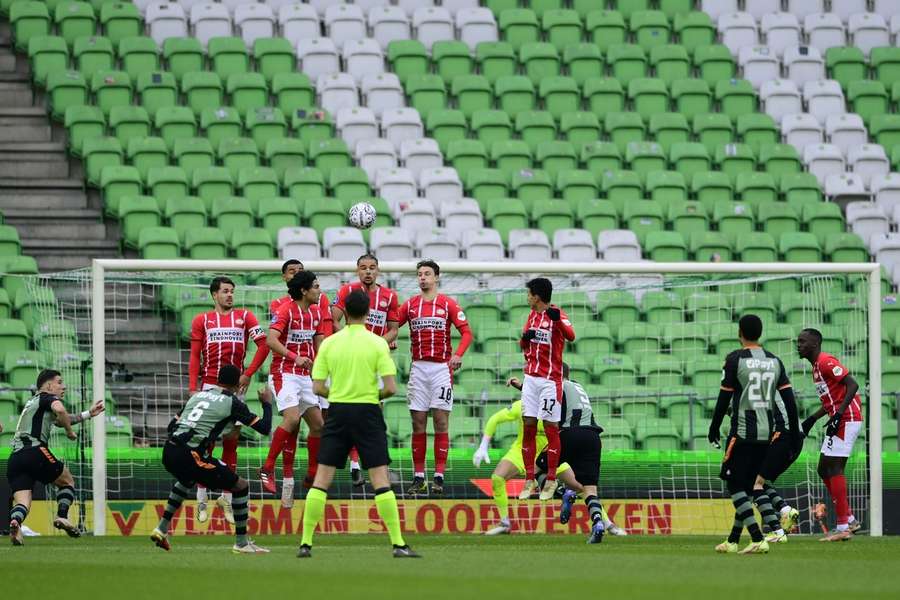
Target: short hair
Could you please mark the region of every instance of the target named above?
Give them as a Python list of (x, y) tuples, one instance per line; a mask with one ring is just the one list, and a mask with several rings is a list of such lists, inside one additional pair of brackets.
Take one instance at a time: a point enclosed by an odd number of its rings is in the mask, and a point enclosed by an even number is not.
[(763, 324), (760, 318), (754, 314), (747, 314), (739, 319), (739, 331), (743, 338), (748, 341), (758, 341), (762, 335), (763, 329)]
[(311, 271), (304, 270), (297, 273), (292, 278), (287, 284), (288, 293), (291, 298), (295, 300), (299, 299), (304, 293), (312, 288), (317, 277), (315, 273)]
[(805, 328), (799, 333), (803, 334), (807, 334), (813, 337), (818, 345), (821, 345), (823, 340), (823, 336), (821, 332), (814, 328)]
[(424, 259), (426, 260), (419, 261), (416, 266), (416, 271), (423, 267), (427, 267), (431, 268), (436, 276), (440, 276), (440, 268), (438, 264), (433, 260), (429, 259)]
[(531, 280), (526, 283), (527, 289), (534, 295), (540, 298), (544, 302), (549, 303), (552, 298), (552, 283), (548, 278), (539, 277)]
[(60, 371), (51, 369), (43, 369), (38, 375), (36, 382), (36, 386), (38, 390), (46, 383), (61, 375)]
[(378, 260), (374, 254), (370, 253), (367, 253), (362, 255), (358, 258), (356, 263), (358, 267), (363, 260), (373, 260), (377, 267), (378, 263), (379, 265)]
[(217, 375), (217, 383), (223, 386), (235, 386), (239, 384), (241, 372), (236, 366), (228, 364), (230, 365), (225, 365), (220, 368)]
[(370, 300), (368, 294), (361, 290), (353, 290), (346, 298), (344, 304), (348, 317), (356, 319), (364, 317), (368, 312), (370, 304)]
[(568, 363), (564, 362), (562, 364), (562, 374), (564, 379), (568, 379), (569, 378), (570, 370)]
[(290, 266), (299, 265), (303, 270), (303, 263), (296, 259), (289, 259), (282, 264), (281, 270), (281, 274), (285, 274)]
[(236, 287), (234, 281), (228, 277), (222, 276), (213, 278), (211, 282), (209, 288), (211, 294), (214, 294), (218, 292), (223, 284), (229, 284), (233, 287)]

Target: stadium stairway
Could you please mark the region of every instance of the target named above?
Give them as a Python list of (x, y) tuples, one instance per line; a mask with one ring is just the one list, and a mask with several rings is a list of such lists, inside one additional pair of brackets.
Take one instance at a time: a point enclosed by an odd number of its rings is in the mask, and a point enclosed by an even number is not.
[(7, 223), (17, 228), (21, 241), (23, 254), (34, 256), (41, 271), (58, 271), (88, 266), (92, 257), (119, 257), (119, 240), (121, 236), (116, 226), (108, 226), (103, 223), (100, 197), (90, 197), (84, 188), (80, 161), (70, 159), (66, 153), (63, 127), (52, 124), (45, 110), (43, 93), (34, 91), (30, 83), (28, 57), (13, 53), (10, 41), (9, 23), (3, 21), (0, 25), (0, 207)]

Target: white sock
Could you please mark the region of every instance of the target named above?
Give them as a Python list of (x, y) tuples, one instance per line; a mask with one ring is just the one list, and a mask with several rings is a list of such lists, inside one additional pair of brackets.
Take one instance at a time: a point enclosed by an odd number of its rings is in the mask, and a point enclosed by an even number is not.
[(196, 493), (196, 498), (198, 503), (206, 503), (208, 500), (207, 488), (203, 487), (198, 487)]
[(435, 478), (439, 478), (438, 477), (443, 479), (444, 475), (445, 474), (441, 473), (435, 472), (434, 475)]
[(849, 527), (848, 524), (838, 524), (836, 528), (838, 532), (839, 531), (844, 531), (848, 530)]
[(424, 472), (423, 472), (415, 472), (414, 475), (414, 477), (419, 478), (423, 478), (424, 480), (425, 474)]
[(780, 511), (781, 516), (782, 515), (785, 515), (789, 513), (791, 509), (791, 507), (787, 505), (784, 505)]
[(293, 484), (294, 482), (294, 478), (292, 477), (283, 477), (283, 484), (289, 483)]
[(774, 533), (779, 536), (781, 536), (785, 535), (785, 533), (783, 529), (779, 528)]
[(359, 462), (351, 460), (350, 462), (350, 466), (351, 470), (359, 470), (360, 466)]
[(856, 518), (855, 516), (851, 514), (849, 517), (848, 522), (849, 523), (847, 524), (856, 522)]

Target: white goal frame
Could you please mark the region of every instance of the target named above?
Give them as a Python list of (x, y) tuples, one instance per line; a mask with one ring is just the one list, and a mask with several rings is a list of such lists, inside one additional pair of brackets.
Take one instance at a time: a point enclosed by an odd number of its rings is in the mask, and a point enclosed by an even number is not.
[[(868, 310), (869, 398), (881, 399), (881, 267), (879, 263), (755, 263), (637, 262), (633, 263), (511, 262), (442, 261), (441, 270), (445, 273), (523, 273), (559, 274), (582, 273), (600, 275), (633, 274), (739, 274), (748, 275), (823, 274), (867, 274), (869, 279)], [(93, 259), (91, 274), (91, 293), (93, 402), (102, 401), (105, 396), (105, 295), (106, 273), (134, 271), (219, 272), (225, 267), (229, 273), (279, 271), (283, 260), (182, 260)], [(868, 427), (870, 536), (883, 535), (882, 481), (882, 434), (880, 405), (869, 411)], [(107, 509), (105, 419), (93, 419), (92, 471), (94, 535), (106, 535), (106, 513)], [(353, 272), (357, 268), (354, 261), (305, 261), (306, 267), (314, 271), (333, 272)], [(415, 261), (380, 262), (380, 271), (387, 273), (415, 271)]]

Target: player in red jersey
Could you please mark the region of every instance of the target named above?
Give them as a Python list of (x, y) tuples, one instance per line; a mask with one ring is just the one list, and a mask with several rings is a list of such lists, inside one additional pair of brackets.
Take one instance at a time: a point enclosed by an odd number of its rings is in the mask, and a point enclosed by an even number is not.
[(293, 504), (293, 458), (301, 417), (305, 420), (311, 433), (307, 440), (308, 456), (308, 467), (304, 485), (310, 486), (316, 474), (319, 442), (324, 422), (318, 396), (314, 395), (310, 372), (318, 347), (324, 337), (326, 319), (319, 305), (320, 289), (316, 275), (309, 271), (301, 271), (288, 282), (288, 289), (292, 302), (281, 305), (272, 321), (266, 340), (274, 355), (271, 370), (278, 409), (282, 416), (282, 423), (275, 430), (266, 460), (259, 473), (264, 489), (275, 494), (274, 464), (278, 454), (284, 452), (283, 465), (285, 471), (282, 490), (282, 505), (289, 509)]
[(555, 305), (550, 304), (552, 296), (552, 283), (547, 278), (534, 278), (526, 284), (528, 303), (532, 309), (525, 323), (520, 341), (526, 362), (522, 387), (522, 408), (524, 432), (522, 452), (526, 473), (526, 483), (518, 498), (526, 500), (538, 489), (535, 474), (536, 435), (539, 418), (543, 423), (547, 441), (547, 478), (540, 493), (540, 500), (548, 500), (552, 498), (557, 487), (556, 475), (561, 449), (558, 424), (561, 419), (563, 354), (564, 343), (575, 341), (575, 331), (565, 312)]
[[(360, 281), (346, 284), (339, 289), (335, 302), (332, 306), (333, 327), (337, 332), (344, 317), (344, 304), (347, 297), (352, 291), (361, 290), (366, 292), (370, 299), (370, 309), (366, 321), (366, 328), (387, 341), (391, 349), (395, 349), (399, 327), (398, 320), (398, 295), (396, 291), (377, 283), (379, 271), (377, 258), (371, 254), (364, 254), (357, 259), (357, 274)], [(365, 482), (359, 463), (359, 458), (356, 449), (352, 447), (350, 454), (351, 480), (354, 486), (362, 486)]]
[[(283, 263), (281, 269), (283, 281), (288, 284), (297, 273), (304, 271), (304, 267), (301, 261), (294, 259), (289, 259)], [(333, 332), (333, 323), (330, 308), (330, 301), (326, 293), (321, 292), (318, 303), (321, 310), (326, 319), (324, 329), (325, 338)], [(270, 306), (270, 319), (274, 318), (279, 308), (283, 305), (293, 301), (289, 294), (271, 301)], [(270, 375), (270, 387), (272, 386), (271, 377)], [(322, 408), (328, 408), (326, 403)], [(327, 404), (327, 400), (323, 399)]]
[(837, 528), (820, 541), (844, 541), (849, 539), (852, 533), (862, 528), (860, 522), (853, 516), (849, 505), (846, 480), (844, 470), (856, 439), (862, 428), (862, 414), (860, 398), (858, 393), (859, 385), (839, 359), (821, 350), (823, 335), (816, 329), (808, 328), (801, 331), (797, 341), (798, 354), (813, 365), (812, 377), (822, 406), (802, 423), (802, 429), (805, 435), (809, 434), (818, 419), (827, 414), (829, 418), (826, 428), (826, 436), (821, 449), (818, 472), (830, 494), (837, 514)]
[[(263, 363), (268, 355), (268, 348), (265, 342), (265, 333), (254, 314), (246, 309), (234, 308), (234, 283), (229, 277), (217, 277), (212, 280), (209, 288), (215, 306), (215, 310), (197, 315), (192, 322), (189, 370), (189, 394), (194, 394), (200, 386), (203, 390), (215, 387), (219, 369), (226, 364), (233, 365), (242, 371), (239, 382), (238, 394), (244, 395), (252, 377)], [(222, 460), (232, 471), (236, 471), (239, 429), (235, 428), (222, 437)], [(203, 523), (208, 519), (207, 503), (208, 497), (206, 488), (198, 485), (196, 497), (198, 504), (197, 520)], [(233, 522), (230, 492), (223, 492), (217, 501), (229, 523)], [(245, 370), (244, 366), (247, 344), (251, 340), (256, 344), (257, 348), (251, 363)]]
[[(408, 323), (410, 328), (412, 363), (408, 382), (407, 397), (413, 425), (412, 448), (414, 468), (414, 479), (406, 495), (426, 494), (428, 490), (425, 480), (426, 429), (429, 410), (433, 419), (435, 465), (432, 492), (439, 495), (443, 493), (444, 472), (449, 450), (449, 415), (453, 407), (452, 373), (462, 367), (462, 357), (473, 338), (464, 313), (455, 300), (438, 292), (440, 269), (436, 261), (424, 260), (417, 264), (417, 275), (421, 294), (408, 299), (400, 308), (398, 322), (400, 326)], [(462, 336), (455, 353), (452, 348), (450, 334), (451, 323)]]

